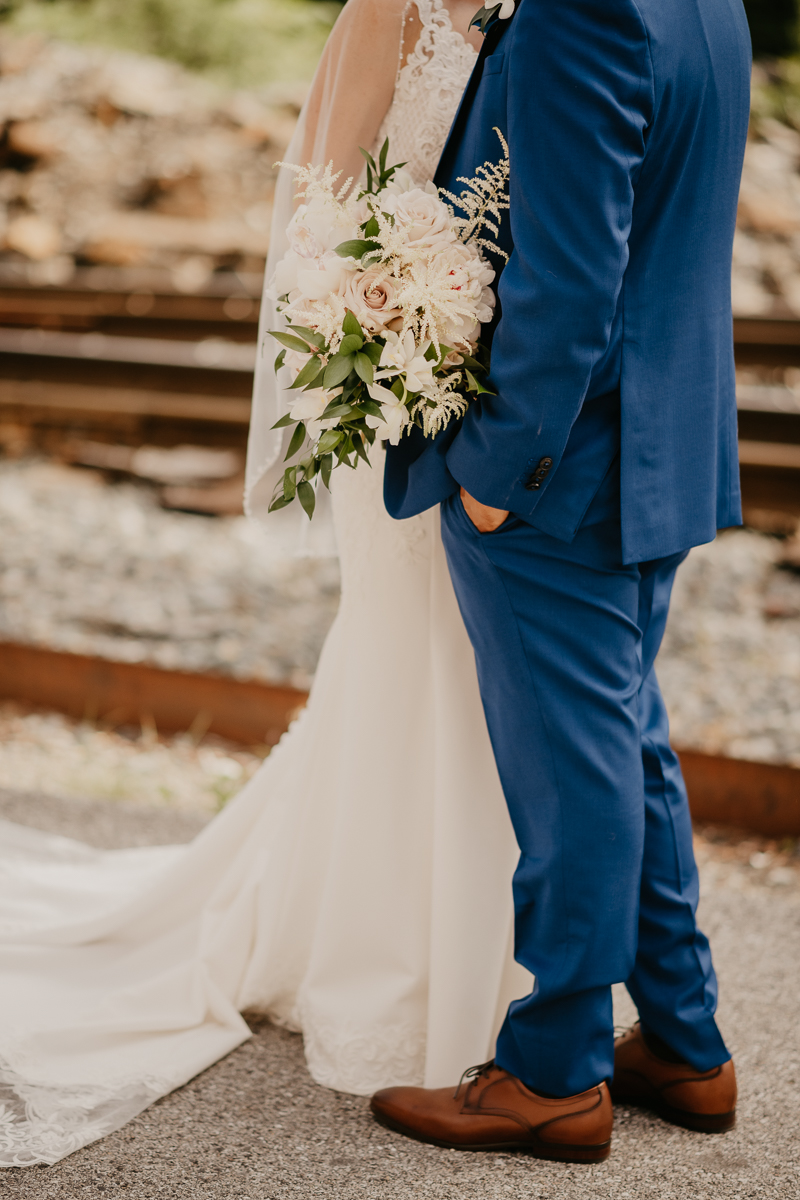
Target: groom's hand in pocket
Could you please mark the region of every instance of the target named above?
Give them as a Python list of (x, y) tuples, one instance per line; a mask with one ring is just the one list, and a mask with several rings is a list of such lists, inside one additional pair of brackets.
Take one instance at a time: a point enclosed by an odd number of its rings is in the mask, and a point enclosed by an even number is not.
[(460, 497), (467, 515), (475, 527), (482, 533), (489, 533), (495, 531), (509, 517), (509, 511), (495, 508), (483, 504), (472, 497), (462, 486), (460, 492)]

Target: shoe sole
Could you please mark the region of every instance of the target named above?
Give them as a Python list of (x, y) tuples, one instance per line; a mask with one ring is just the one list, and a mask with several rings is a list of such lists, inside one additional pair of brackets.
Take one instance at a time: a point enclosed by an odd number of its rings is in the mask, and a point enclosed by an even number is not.
[(694, 1113), (676, 1108), (656, 1098), (649, 1098), (616, 1092), (611, 1088), (612, 1101), (615, 1105), (626, 1104), (652, 1111), (669, 1123), (697, 1132), (708, 1134), (719, 1134), (727, 1132), (734, 1128), (736, 1121), (736, 1109), (720, 1114), (706, 1114)]
[(445, 1149), (474, 1152), (523, 1152), (538, 1159), (568, 1163), (589, 1164), (601, 1162), (609, 1157), (611, 1146), (610, 1138), (606, 1143), (588, 1146), (580, 1146), (522, 1142), (510, 1142), (470, 1145), (425, 1136), (380, 1113), (371, 1110), (376, 1121), (385, 1127), (422, 1143), (434, 1145)]

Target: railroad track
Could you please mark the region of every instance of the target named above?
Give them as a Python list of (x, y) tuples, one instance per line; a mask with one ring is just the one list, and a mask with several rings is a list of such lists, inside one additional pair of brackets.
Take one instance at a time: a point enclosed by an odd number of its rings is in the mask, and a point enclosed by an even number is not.
[[(240, 681), (221, 675), (169, 671), (147, 665), (118, 662), (15, 643), (0, 643), (0, 698), (63, 712), (77, 719), (89, 719), (108, 728), (138, 725), (164, 734), (191, 731), (196, 735), (210, 732), (246, 745), (274, 745), (307, 701), (307, 694), (292, 688), (274, 686), (258, 681)], [(695, 821), (732, 826), (773, 837), (800, 836), (800, 770), (786, 766), (736, 760), (679, 748)]]
[[(244, 451), (249, 421), (259, 303), (253, 296), (96, 292), (86, 289), (0, 288), (0, 422), (29, 432), (29, 442), (51, 452), (65, 438), (170, 446), (188, 442)], [(800, 397), (786, 385), (750, 385), (740, 388), (739, 409), (741, 474), (746, 509), (800, 515)], [(800, 321), (753, 318), (733, 323), (737, 360), (744, 366), (756, 365), (768, 370), (800, 364)]]
[(58, 331), (97, 332), (122, 336), (152, 337), (196, 341), (209, 337), (218, 337), (237, 342), (255, 342), (261, 300), (233, 281), (227, 294), (206, 294), (158, 293), (148, 290), (129, 291), (80, 287), (69, 288), (0, 286), (0, 326), (12, 328), (39, 328)]
[[(174, 445), (189, 441), (243, 449), (248, 427), (258, 314), (258, 299), (248, 295), (200, 296), (43, 288), (4, 288), (0, 290), (0, 425), (17, 423), (47, 437), (86, 436), (132, 444)], [(145, 720), (164, 733), (203, 728), (244, 744), (274, 743), (306, 700), (305, 693), (252, 681), (241, 682), (225, 676), (186, 674), (9, 643), (0, 646), (0, 696), (118, 725)], [(681, 754), (696, 820), (737, 825), (772, 836), (800, 835), (800, 771), (788, 767), (736, 761), (685, 750)], [(740, 389), (740, 426), (743, 487), (749, 505), (800, 514), (800, 400), (789, 387), (753, 385)], [(737, 361), (742, 365), (775, 368), (800, 365), (800, 321), (757, 319), (734, 322)]]

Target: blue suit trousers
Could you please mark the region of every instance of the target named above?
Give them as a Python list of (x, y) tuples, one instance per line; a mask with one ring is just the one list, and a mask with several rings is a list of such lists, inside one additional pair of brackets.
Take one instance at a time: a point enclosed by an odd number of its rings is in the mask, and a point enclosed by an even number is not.
[(534, 1090), (560, 1096), (576, 1094), (613, 1075), (612, 983), (625, 981), (644, 1024), (697, 1069), (708, 1070), (730, 1058), (715, 1021), (717, 989), (708, 943), (695, 922), (699, 888), (687, 798), (677, 757), (669, 746), (667, 717), (653, 665), (663, 635), (675, 572), (685, 553), (643, 563), (623, 564), (619, 518), (593, 520), (594, 505), (571, 542), (551, 536), (512, 514), (493, 534), (478, 533), (456, 493), (441, 504), (442, 534), (455, 591), (474, 648), (484, 708), (501, 779), (521, 854), (514, 878), (515, 956), (535, 977), (534, 991), (511, 1005), (497, 1041), (496, 1061)]

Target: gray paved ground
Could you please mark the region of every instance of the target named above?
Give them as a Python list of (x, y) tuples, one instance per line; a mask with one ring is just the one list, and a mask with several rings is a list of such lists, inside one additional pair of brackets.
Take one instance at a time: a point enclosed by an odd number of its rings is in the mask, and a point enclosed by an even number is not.
[[(163, 1100), (119, 1132), (54, 1166), (3, 1172), (0, 1189), (7, 1200), (117, 1200), (160, 1200), (171, 1196), (187, 1200), (596, 1200), (720, 1200), (750, 1198), (800, 1199), (800, 897), (762, 888), (743, 890), (721, 885), (702, 900), (703, 923), (712, 938), (721, 985), (720, 1022), (737, 1059), (741, 1093), (739, 1125), (731, 1134), (711, 1138), (678, 1130), (638, 1111), (618, 1111), (613, 1152), (607, 1163), (589, 1168), (546, 1164), (518, 1155), (469, 1155), (417, 1145), (372, 1124), (365, 1100), (318, 1088), (306, 1074), (300, 1038), (265, 1024), (256, 1028), (254, 1039), (181, 1090)], [(187, 814), (147, 813), (128, 807), (38, 801), (6, 793), (0, 797), (0, 815), (107, 845), (169, 840), (192, 833), (198, 821)], [(622, 1002), (618, 1018), (627, 1020), (630, 1009)]]

